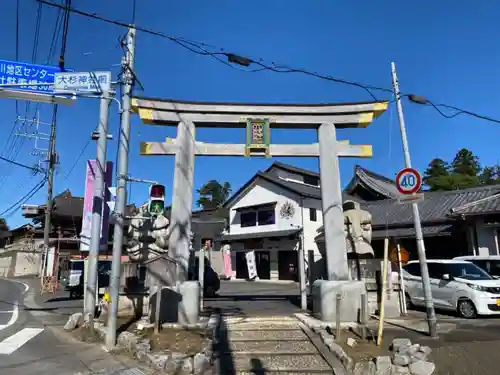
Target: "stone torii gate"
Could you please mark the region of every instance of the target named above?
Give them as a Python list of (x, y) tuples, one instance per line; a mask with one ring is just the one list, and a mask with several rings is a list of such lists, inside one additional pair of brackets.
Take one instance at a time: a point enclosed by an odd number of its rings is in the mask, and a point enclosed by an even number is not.
[[(372, 145), (351, 145), (347, 142), (337, 141), (336, 128), (365, 128), (387, 109), (387, 102), (344, 103), (338, 104), (247, 104), (196, 102), (188, 102), (147, 98), (134, 98), (132, 106), (144, 123), (154, 125), (177, 126), (177, 137), (163, 142), (141, 142), (141, 155), (175, 155), (175, 163), (171, 217), (172, 233), (170, 239), (171, 256), (179, 262), (180, 266), (177, 271), (177, 281), (182, 282), (187, 280), (189, 253), (189, 234), (192, 209), (194, 169), (195, 156), (220, 156), (319, 157), (320, 167), (320, 177), (325, 243), (327, 277), (329, 281), (348, 281), (349, 275), (344, 229), (344, 222), (338, 157), (372, 157)], [(220, 128), (246, 128), (246, 144), (216, 144), (196, 141), (195, 132), (197, 127)], [(306, 129), (318, 129), (318, 143), (310, 144), (270, 144), (270, 132), (271, 128)]]

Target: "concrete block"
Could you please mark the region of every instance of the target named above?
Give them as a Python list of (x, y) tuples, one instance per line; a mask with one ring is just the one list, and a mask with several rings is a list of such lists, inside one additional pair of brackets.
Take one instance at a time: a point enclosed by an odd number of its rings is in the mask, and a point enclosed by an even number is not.
[(198, 323), (199, 316), (200, 300), (200, 284), (196, 281), (187, 281), (180, 284), (178, 288), (179, 293), (180, 297), (178, 313), (178, 323), (183, 324), (194, 324)]
[(366, 290), (364, 281), (353, 281), (349, 280), (345, 281), (316, 280), (313, 284), (312, 290), (313, 306), (313, 315), (317, 318), (324, 322), (336, 322), (336, 296), (340, 293), (342, 300), (341, 300), (340, 323), (358, 322), (361, 305), (361, 295), (366, 293)]

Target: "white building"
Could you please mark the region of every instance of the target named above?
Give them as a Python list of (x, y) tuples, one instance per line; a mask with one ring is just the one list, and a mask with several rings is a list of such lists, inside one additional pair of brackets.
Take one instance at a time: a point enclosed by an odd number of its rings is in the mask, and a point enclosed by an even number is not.
[(265, 172), (259, 172), (230, 198), (225, 205), (229, 212), (229, 233), (222, 237), (222, 241), (231, 244), (231, 261), (233, 278), (246, 279), (248, 275), (245, 253), (254, 249), (259, 279), (282, 280), (298, 280), (298, 250), (302, 243), (305, 251), (314, 250), (315, 260), (322, 259), (315, 241), (318, 229), (322, 226), (321, 200), (318, 173), (275, 162)]

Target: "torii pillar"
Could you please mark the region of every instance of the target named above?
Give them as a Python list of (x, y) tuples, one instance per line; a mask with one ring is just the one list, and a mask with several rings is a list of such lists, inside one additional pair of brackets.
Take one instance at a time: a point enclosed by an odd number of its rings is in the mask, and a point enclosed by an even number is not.
[[(188, 102), (145, 98), (133, 98), (133, 108), (139, 115), (145, 124), (177, 126), (177, 139), (168, 139), (164, 142), (142, 142), (141, 147), (141, 155), (175, 155), (174, 184), (172, 202), (171, 224), (173, 229), (170, 241), (172, 252), (171, 256), (179, 262), (177, 278), (181, 283), (187, 279), (189, 252), (189, 235), (193, 196), (194, 164), (195, 156), (248, 156), (248, 144), (214, 144), (195, 141), (195, 127), (232, 128), (247, 128), (247, 136), (250, 132), (248, 124), (253, 121), (266, 121), (272, 128), (309, 129), (313, 128), (318, 130), (318, 143), (289, 145), (269, 143), (269, 134), (267, 134), (267, 144), (263, 143), (252, 151), (251, 155), (274, 157), (284, 156), (295, 157), (319, 157), (323, 220), (324, 226), (326, 254), (326, 274), (328, 281), (349, 282), (349, 274), (345, 238), (341, 188), (338, 157), (372, 157), (372, 149), (370, 145), (350, 145), (346, 142), (338, 142), (336, 135), (336, 128), (364, 128), (387, 109), (387, 102), (370, 102), (366, 103), (309, 105), (303, 104), (282, 104), (278, 105)], [(301, 285), (305, 282), (304, 257), (299, 255), (299, 262)], [(331, 291), (333, 283), (321, 286)]]

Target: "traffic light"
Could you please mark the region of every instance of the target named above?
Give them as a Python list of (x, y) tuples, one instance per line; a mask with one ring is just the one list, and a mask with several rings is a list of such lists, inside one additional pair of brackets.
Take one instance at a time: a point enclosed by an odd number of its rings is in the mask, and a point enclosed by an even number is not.
[(154, 215), (158, 215), (163, 214), (165, 206), (165, 186), (157, 184), (150, 186), (150, 196), (148, 208), (150, 214)]

